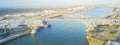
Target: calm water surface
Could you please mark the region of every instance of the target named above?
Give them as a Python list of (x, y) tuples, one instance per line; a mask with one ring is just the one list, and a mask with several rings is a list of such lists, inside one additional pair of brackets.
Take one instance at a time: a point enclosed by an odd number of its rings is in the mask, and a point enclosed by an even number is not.
[(51, 27), (49, 28), (44, 28), (39, 30), (36, 35), (31, 35), (25, 36), (21, 38), (19, 38), (10, 42), (5, 44), (6, 45), (88, 45), (87, 40), (85, 38), (85, 34), (86, 26), (79, 21), (73, 21), (66, 20), (62, 21), (49, 21), (47, 22), (51, 24)]
[(80, 12), (80, 14), (86, 15), (86, 16), (94, 18), (102, 18), (106, 16), (111, 14), (113, 9), (115, 8), (109, 7), (99, 7), (98, 5), (98, 7), (88, 10)]

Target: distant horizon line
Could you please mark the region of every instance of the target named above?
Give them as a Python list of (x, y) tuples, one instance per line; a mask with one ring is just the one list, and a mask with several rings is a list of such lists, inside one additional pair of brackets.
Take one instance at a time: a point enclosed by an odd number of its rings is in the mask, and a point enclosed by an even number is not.
[(103, 5), (97, 4), (99, 5), (78, 5), (66, 6), (62, 7), (64, 6), (58, 7), (42, 7), (44, 8), (36, 7), (0, 7), (2, 9), (51, 9), (64, 8), (69, 8), (73, 7), (86, 6), (104, 6), (111, 7), (120, 8), (120, 5), (119, 7), (120, 4), (108, 4)]

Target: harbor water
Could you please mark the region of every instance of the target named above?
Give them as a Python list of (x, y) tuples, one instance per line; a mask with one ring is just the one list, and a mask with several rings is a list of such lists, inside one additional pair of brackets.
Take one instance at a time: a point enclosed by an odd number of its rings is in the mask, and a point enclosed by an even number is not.
[(86, 26), (79, 21), (77, 21), (73, 20), (75, 21), (65, 20), (58, 21), (54, 20), (55, 21), (46, 21), (51, 24), (51, 27), (47, 28), (45, 28), (38, 30), (37, 34), (33, 35), (28, 35), (17, 39), (4, 44), (5, 45), (88, 45), (88, 43), (85, 37), (85, 34)]

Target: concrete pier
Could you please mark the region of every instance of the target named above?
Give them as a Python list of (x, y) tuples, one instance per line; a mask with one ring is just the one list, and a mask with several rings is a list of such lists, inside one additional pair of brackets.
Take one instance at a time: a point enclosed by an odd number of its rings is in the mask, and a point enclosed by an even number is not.
[(0, 44), (2, 44), (10, 41), (18, 38), (22, 36), (24, 36), (30, 34), (35, 34), (39, 28), (44, 27), (46, 25), (39, 26), (41, 25), (37, 25), (32, 28), (31, 26), (31, 30), (28, 30), (24, 32), (22, 32), (18, 34), (5, 38), (0, 40)]
[(13, 36), (8, 37), (1, 40), (0, 39), (0, 44), (2, 44), (10, 41), (18, 38), (22, 36), (26, 35), (30, 33), (29, 31), (25, 31), (25, 32), (20, 33)]

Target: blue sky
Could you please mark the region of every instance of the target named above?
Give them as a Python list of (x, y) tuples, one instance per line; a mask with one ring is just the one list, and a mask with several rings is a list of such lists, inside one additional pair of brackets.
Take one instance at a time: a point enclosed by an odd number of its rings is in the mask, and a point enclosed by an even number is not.
[(104, 4), (120, 4), (120, 0), (0, 0), (0, 8), (50, 8), (63, 7), (68, 6), (81, 5), (88, 5), (88, 4), (90, 5), (97, 4), (95, 5), (99, 4), (103, 5)]

